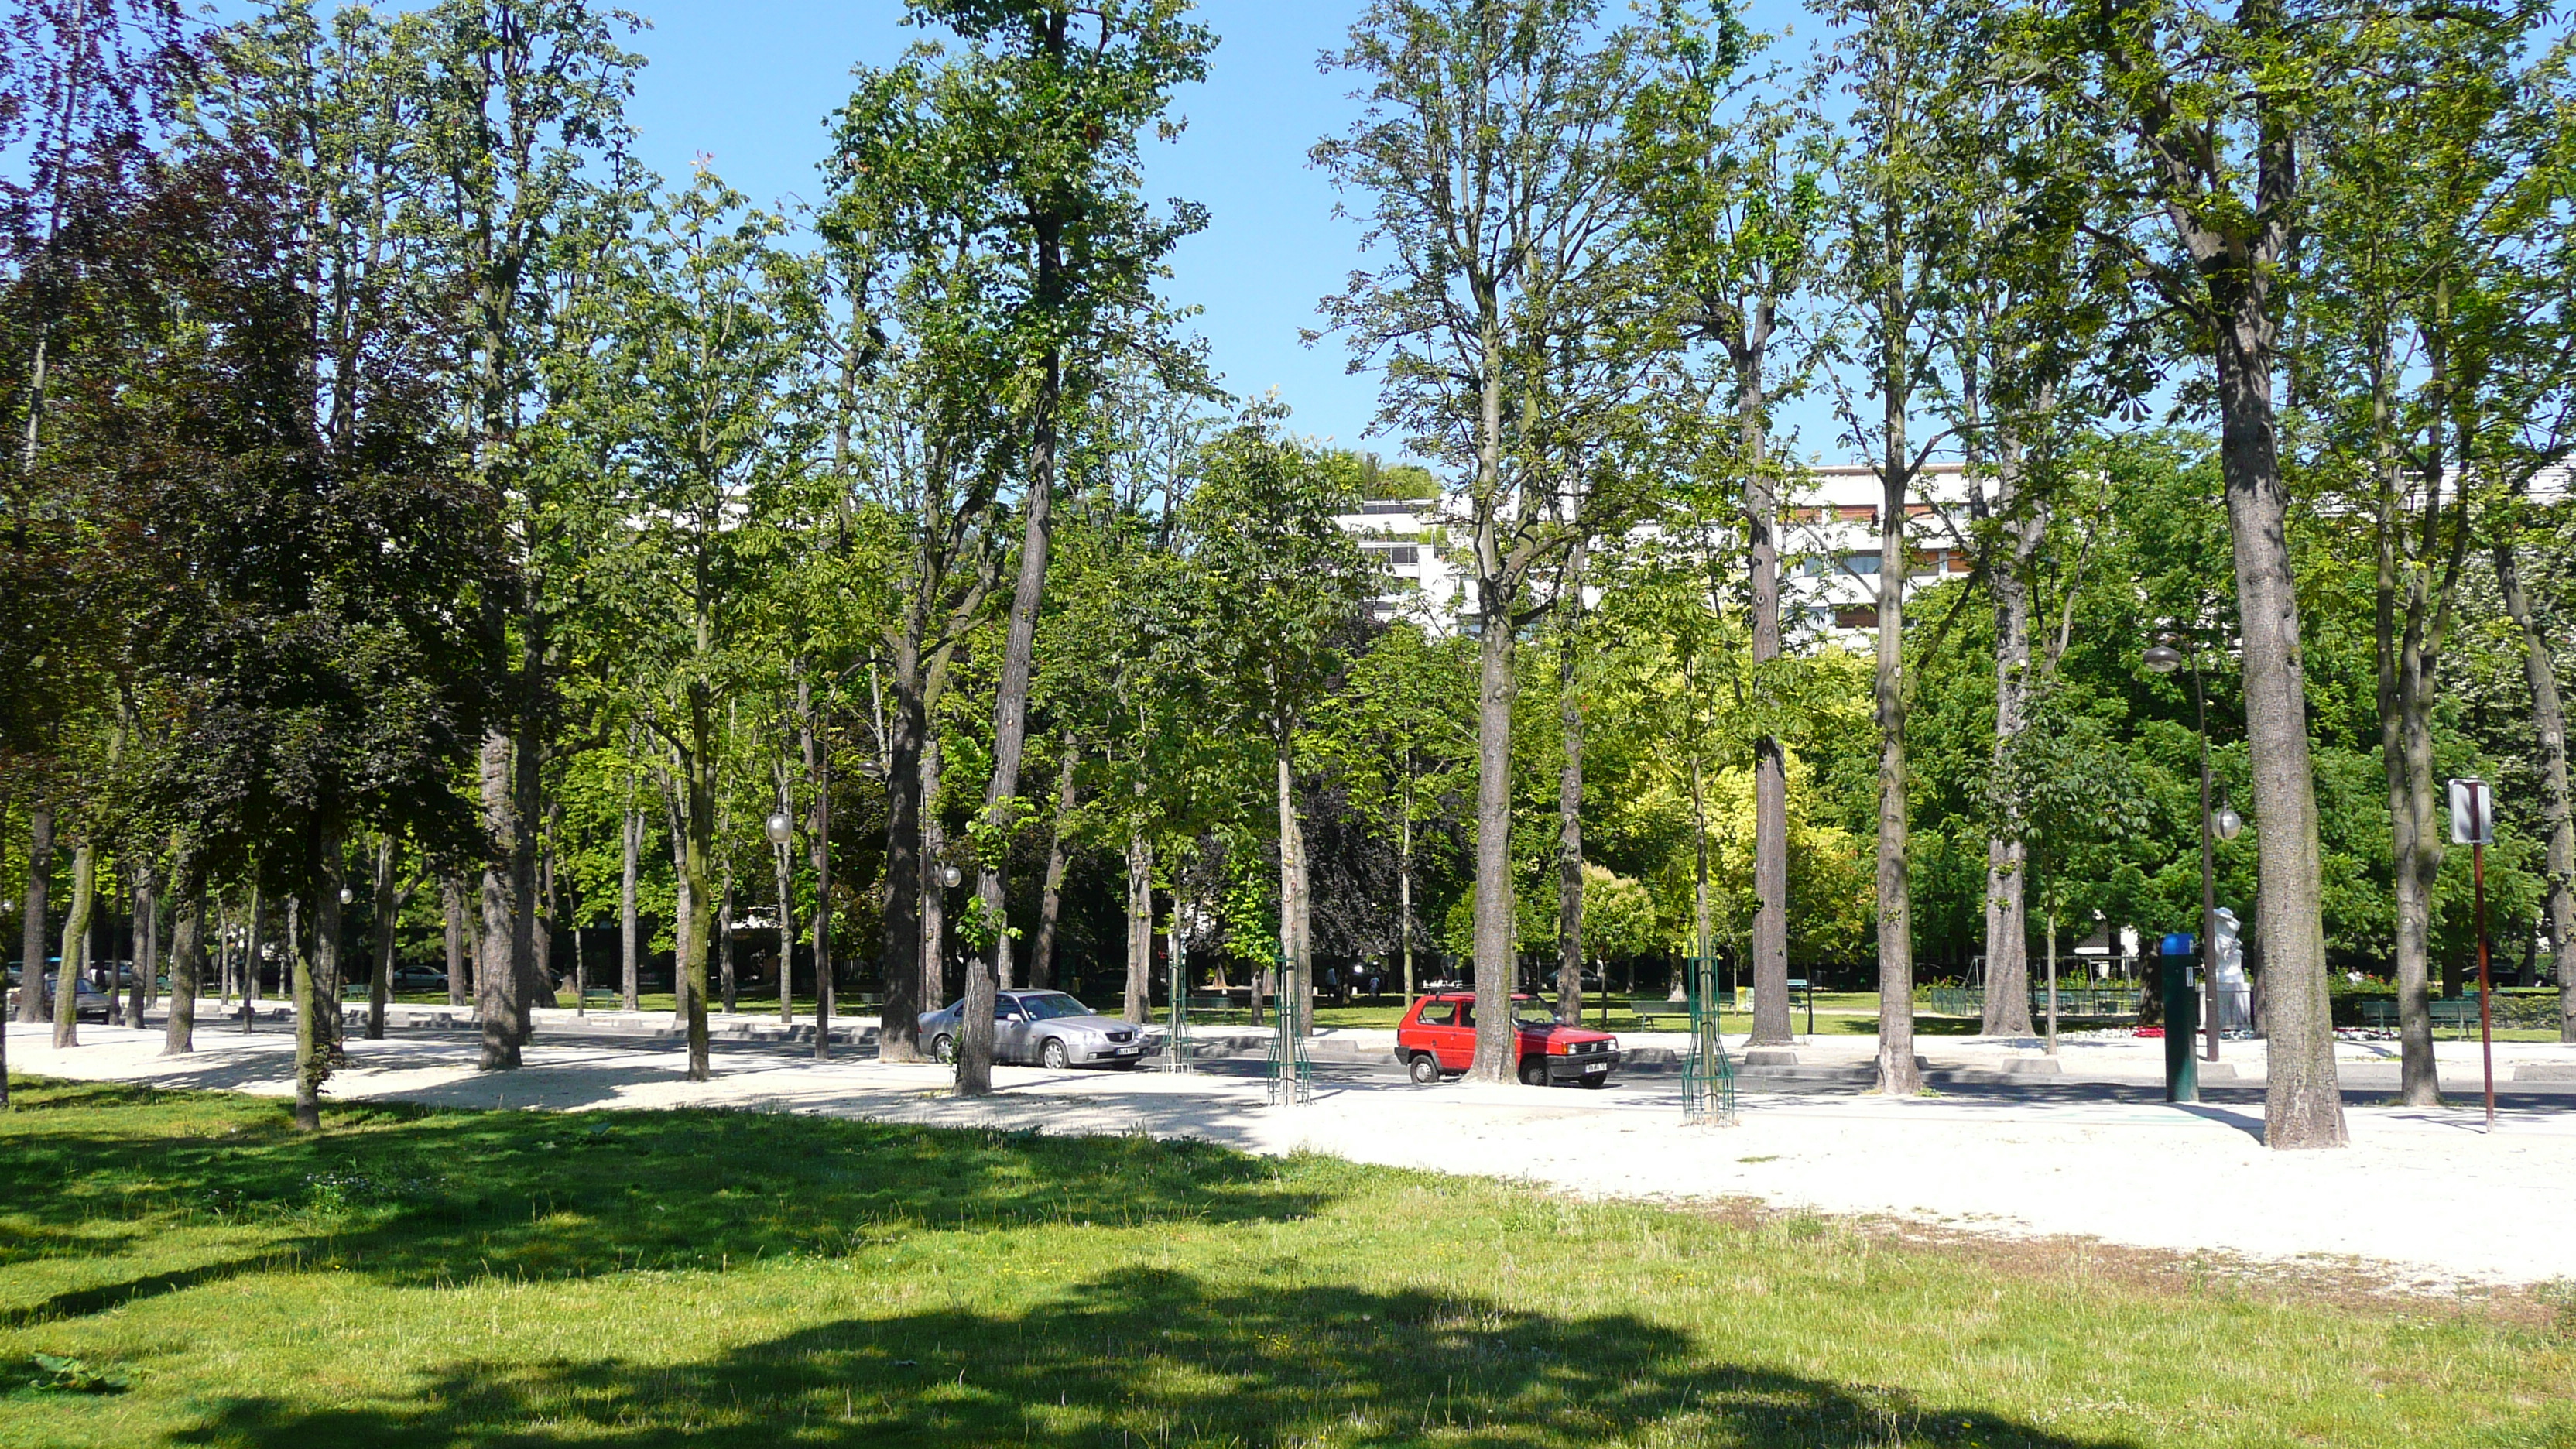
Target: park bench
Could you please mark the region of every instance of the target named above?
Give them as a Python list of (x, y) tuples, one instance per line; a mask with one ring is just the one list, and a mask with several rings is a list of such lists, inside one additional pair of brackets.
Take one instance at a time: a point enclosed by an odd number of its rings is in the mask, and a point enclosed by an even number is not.
[(1219, 1024), (1249, 1021), (1251, 1015), (1247, 997), (1240, 993), (1228, 992), (1189, 993), (1186, 999), (1187, 1017), (1193, 1023)]
[(623, 1004), (622, 992), (618, 989), (603, 987), (588, 987), (581, 994), (580, 1006), (585, 1011), (621, 1009)]
[[(2475, 1033), (2479, 1026), (2479, 1002), (2475, 996), (2460, 998), (2437, 999), (2430, 1002), (2431, 1025), (2437, 1035), (2447, 1026), (2457, 1036), (2465, 1038)], [(2386, 1030), (2398, 1029), (2398, 1002), (2383, 998), (2370, 998), (2359, 1002), (2359, 1014), (2364, 1027)]]
[(1654, 1029), (1658, 1019), (1678, 1021), (1686, 1029), (1691, 1007), (1687, 1001), (1674, 1001), (1658, 997), (1632, 997), (1626, 1002), (1630, 1011), (1645, 1029)]

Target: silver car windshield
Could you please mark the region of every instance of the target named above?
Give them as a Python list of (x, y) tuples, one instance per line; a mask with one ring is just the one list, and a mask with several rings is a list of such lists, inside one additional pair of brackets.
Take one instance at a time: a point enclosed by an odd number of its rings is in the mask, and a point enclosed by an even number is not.
[(1090, 1009), (1071, 996), (1061, 993), (1044, 993), (1018, 998), (1032, 1021), (1092, 1015)]

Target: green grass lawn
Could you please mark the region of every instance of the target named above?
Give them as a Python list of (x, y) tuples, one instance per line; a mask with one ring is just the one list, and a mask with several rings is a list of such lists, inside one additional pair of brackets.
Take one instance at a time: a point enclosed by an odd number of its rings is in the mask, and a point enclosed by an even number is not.
[(11, 1445), (434, 1446), (897, 1444), (1602, 1446), (2566, 1445), (2576, 1433), (2576, 1309), (2385, 1302), (2050, 1246), (1910, 1245), (1815, 1217), (1756, 1219), (1560, 1199), (1526, 1188), (1299, 1157), (1277, 1162), (1142, 1138), (1068, 1139), (735, 1113), (547, 1115), (337, 1107), (320, 1138), (298, 1137), (274, 1101), (25, 1081), (0, 1127), (0, 1374), (0, 1442)]

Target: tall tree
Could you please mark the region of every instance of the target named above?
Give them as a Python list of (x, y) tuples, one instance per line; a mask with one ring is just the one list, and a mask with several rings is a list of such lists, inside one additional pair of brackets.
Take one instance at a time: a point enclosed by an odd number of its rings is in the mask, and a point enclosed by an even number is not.
[(993, 758), (980, 829), (974, 933), (991, 938), (968, 974), (958, 1090), (971, 1095), (989, 1091), (993, 993), (1009, 938), (1004, 926), (1003, 844), (1015, 828), (1037, 619), (1042, 600), (1069, 372), (1156, 313), (1150, 285), (1178, 240), (1204, 225), (1204, 211), (1186, 203), (1159, 217), (1140, 200), (1139, 138), (1149, 125), (1168, 139), (1180, 128), (1167, 114), (1173, 89), (1204, 78), (1214, 35), (1187, 19), (1184, 0), (1113, 0), (1083, 8), (1044, 0), (912, 0), (914, 12), (955, 30), (971, 54), (944, 73), (951, 118), (968, 129), (974, 204), (956, 212), (1011, 268), (1007, 324), (1019, 368), (1016, 380), (1028, 441), (1020, 508), (1021, 541), (995, 700)]
[(534, 1021), (536, 896), (545, 750), (554, 714), (553, 636), (573, 597), (572, 576), (594, 540), (575, 525), (587, 515), (563, 494), (589, 477), (587, 470), (550, 467), (538, 427), (546, 421), (540, 361), (562, 346), (553, 329), (575, 315), (557, 285), (596, 244), (580, 233), (600, 225), (599, 193), (623, 190), (624, 107), (643, 59), (618, 45), (641, 22), (582, 0), (447, 0), (397, 20), (393, 54), (409, 63), (402, 87), (420, 103), (407, 157), (424, 195), (420, 216), (443, 281), (466, 299), (457, 406), (479, 478), (510, 503), (517, 593), (486, 606), (511, 643), (511, 708), (497, 716), (481, 762), (484, 807), (495, 853), (483, 872), (485, 930), (493, 939), (477, 984), (484, 1001), (482, 1064), (486, 1070), (515, 1068)]
[(2388, 19), (2393, 35), (2362, 85), (2314, 131), (2311, 240), (2298, 263), (2313, 300), (2292, 362), (2293, 394), (2325, 423), (2317, 475), (2344, 483), (2374, 525), (2376, 704), (2391, 826), (2402, 1097), (2410, 1106), (2439, 1103), (2430, 1003), (2433, 916), (2444, 847), (2434, 763), (2434, 708), (2479, 525), (2477, 505), (2517, 475), (2522, 430), (2539, 424), (2562, 374), (2555, 313), (2565, 278), (2533, 251), (2536, 230), (2556, 225), (2549, 204), (2525, 195), (2560, 126), (2518, 57), (2525, 20), (2475, 8)]
[(1202, 694), (1224, 706), (1246, 732), (1266, 737), (1275, 786), (1281, 947), (1280, 1005), (1301, 1032), (1312, 1028), (1311, 892), (1305, 833), (1297, 811), (1302, 789), (1299, 743), (1307, 721), (1343, 662), (1369, 598), (1382, 587), (1382, 575), (1334, 518), (1358, 504), (1314, 449), (1275, 436), (1275, 420), (1258, 409), (1206, 447), (1199, 483), (1183, 513), (1188, 656), (1202, 673)]
[(2109, 191), (2140, 202), (2133, 214), (2098, 217), (2093, 230), (2122, 238), (2127, 261), (2160, 301), (2185, 318), (2209, 366), (2233, 551), (2262, 896), (2255, 934), (2265, 979), (2268, 1055), (2266, 1142), (2277, 1149), (2331, 1148), (2346, 1144), (2328, 998), (2318, 817), (2296, 582), (2289, 542), (2290, 499), (2281, 471), (2275, 385), (2287, 305), (2281, 270), (2299, 230), (2302, 137), (2323, 102), (2357, 84), (2348, 13), (2296, 18), (2280, 0), (2249, 0), (2224, 8), (2194, 0), (2125, 0), (2105, 6), (2043, 6), (2017, 71), (2030, 82), (2114, 115), (2132, 144)]
[[(1779, 528), (1782, 479), (1772, 451), (1771, 412), (1798, 384), (1774, 372), (1774, 350), (1787, 308), (1815, 281), (1824, 207), (1820, 156), (1796, 104), (1776, 94), (1777, 71), (1757, 63), (1768, 38), (1750, 33), (1737, 7), (1720, 3), (1704, 20), (1677, 6), (1664, 10), (1654, 41), (1659, 70), (1634, 113), (1637, 163), (1644, 169), (1655, 277), (1669, 288), (1669, 323), (1679, 345), (1715, 344), (1727, 386), (1711, 389), (1711, 402), (1730, 410), (1735, 427), (1728, 471), (1737, 477), (1753, 666), (1749, 703), (1776, 710), (1782, 642)], [(1749, 949), (1754, 992), (1753, 1044), (1785, 1045), (1792, 1039), (1788, 978), (1788, 810), (1785, 748), (1777, 730), (1764, 730), (1755, 741), (1755, 915)]]
[[(132, 622), (137, 683), (153, 715), (179, 721), (168, 740), (136, 743), (136, 809), (162, 822), (188, 821), (211, 860), (237, 869), (252, 861), (314, 907), (305, 919), (330, 938), (288, 950), (299, 962), (297, 1123), (313, 1128), (336, 1034), (321, 1018), (336, 1013), (338, 895), (344, 842), (363, 823), (453, 847), (469, 835), (450, 781), (478, 719), (487, 652), (457, 604), (493, 584), (496, 502), (461, 476), (442, 414), (443, 371), (421, 320), (375, 289), (360, 287), (341, 327), (327, 268), (313, 267), (319, 204), (309, 175), (247, 128), (166, 173), (115, 233), (154, 289), (121, 304), (114, 365), (67, 372), (61, 446), (69, 462), (104, 480)], [(356, 377), (346, 393), (317, 393), (315, 378)], [(368, 365), (343, 369), (341, 351), (355, 348)]]
[(1914, 1045), (1914, 959), (1907, 724), (1912, 683), (1906, 668), (1905, 607), (1912, 551), (1909, 526), (1921, 470), (1943, 437), (1916, 435), (1913, 418), (1932, 378), (1935, 330), (1933, 274), (1950, 239), (1953, 198), (1941, 190), (1949, 164), (1939, 153), (1933, 123), (1939, 94), (1931, 20), (1915, 0), (1858, 0), (1835, 11), (1848, 30), (1828, 65), (1853, 99), (1850, 142), (1835, 168), (1838, 232), (1831, 285), (1843, 305), (1849, 360), (1862, 381), (1857, 391), (1837, 372), (1836, 401), (1846, 443), (1867, 459), (1879, 483), (1873, 701), (1877, 724), (1878, 1089), (1888, 1095), (1912, 1095), (1922, 1088)]
[(1575, 542), (1615, 524), (1631, 500), (1586, 489), (1549, 443), (1583, 430), (1572, 414), (1610, 401), (1598, 390), (1570, 396), (1558, 383), (1568, 351), (1586, 357), (1581, 376), (1598, 378), (1589, 349), (1621, 334), (1607, 325), (1636, 307), (1629, 271), (1635, 198), (1622, 164), (1622, 109), (1638, 82), (1638, 35), (1600, 26), (1594, 0), (1378, 0), (1326, 64), (1355, 77), (1363, 113), (1347, 135), (1319, 142), (1312, 155), (1343, 191), (1368, 195), (1367, 247), (1385, 258), (1322, 307), (1359, 366), (1384, 365), (1379, 424), (1404, 431), (1417, 454), (1456, 467), (1480, 653), (1474, 928), (1478, 1035), (1472, 1076), (1499, 1082), (1513, 1077), (1519, 1051), (1509, 1003), (1516, 963), (1510, 830), (1517, 637), (1546, 605), (1531, 589)]
[(630, 537), (617, 555), (614, 604), (630, 677), (643, 682), (653, 701), (642, 718), (670, 753), (678, 833), (677, 862), (688, 895), (676, 955), (680, 1012), (687, 1032), (690, 1080), (708, 1079), (707, 999), (709, 948), (717, 912), (717, 811), (731, 702), (755, 686), (765, 663), (766, 584), (786, 546), (776, 526), (780, 492), (809, 465), (814, 413), (807, 405), (811, 335), (818, 313), (808, 265), (778, 247), (784, 221), (753, 210), (711, 173), (703, 170), (657, 209), (654, 233), (615, 282), (616, 338), (603, 361), (603, 425), (625, 438), (623, 480)]

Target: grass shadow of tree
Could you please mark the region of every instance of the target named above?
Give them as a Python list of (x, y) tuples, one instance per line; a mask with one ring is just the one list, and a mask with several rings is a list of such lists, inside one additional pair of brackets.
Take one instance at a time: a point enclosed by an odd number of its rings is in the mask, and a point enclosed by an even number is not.
[(2116, 1449), (2133, 1439), (2076, 1438), (1975, 1408), (1923, 1404), (1901, 1390), (1831, 1382), (1772, 1367), (1707, 1359), (1685, 1333), (1623, 1313), (1563, 1316), (1508, 1310), (1476, 1297), (1369, 1291), (1345, 1285), (1214, 1289), (1186, 1272), (1148, 1271), (1094, 1278), (1019, 1316), (942, 1311), (837, 1320), (691, 1363), (650, 1364), (618, 1360), (454, 1363), (404, 1388), (399, 1405), (314, 1408), (268, 1398), (221, 1402), (175, 1442), (252, 1449), (365, 1445), (375, 1449), (591, 1443), (741, 1449), (779, 1444), (927, 1443), (1061, 1445), (1128, 1443), (1508, 1445), (1518, 1449), (1639, 1441), (1823, 1449), (1903, 1445), (1986, 1446), (1990, 1449)]
[[(0, 1141), (0, 1193), (22, 1230), (100, 1260), (99, 1280), (58, 1285), (39, 1301), (0, 1302), (0, 1322), (86, 1313), (256, 1267), (300, 1265), (358, 1271), (390, 1284), (415, 1285), (481, 1276), (533, 1280), (859, 1251), (910, 1231), (1071, 1223), (1116, 1226), (1296, 1219), (1319, 1210), (1334, 1196), (1310, 1171), (1286, 1186), (1274, 1165), (1197, 1142), (935, 1129), (806, 1116), (701, 1110), (603, 1115), (444, 1111), (397, 1105), (333, 1106), (320, 1137), (294, 1132), (275, 1105), (130, 1087), (77, 1089), (90, 1106), (157, 1106), (130, 1131), (79, 1127), (79, 1117), (48, 1113), (12, 1122)], [(171, 1224), (253, 1223), (274, 1230), (260, 1253), (219, 1264), (158, 1262), (120, 1282), (109, 1236), (128, 1245), (143, 1214)], [(56, 1088), (32, 1082), (20, 1095), (44, 1101)]]

